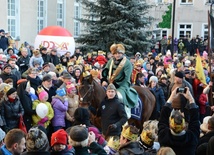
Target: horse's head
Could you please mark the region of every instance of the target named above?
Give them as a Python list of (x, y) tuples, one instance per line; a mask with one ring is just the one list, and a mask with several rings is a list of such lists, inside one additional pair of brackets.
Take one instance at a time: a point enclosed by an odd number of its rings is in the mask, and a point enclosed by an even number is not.
[(90, 104), (90, 102), (91, 102), (94, 90), (93, 81), (93, 77), (91, 75), (83, 76), (83, 73), (80, 77), (80, 85), (78, 87), (78, 93), (80, 101), (80, 103), (86, 104)]

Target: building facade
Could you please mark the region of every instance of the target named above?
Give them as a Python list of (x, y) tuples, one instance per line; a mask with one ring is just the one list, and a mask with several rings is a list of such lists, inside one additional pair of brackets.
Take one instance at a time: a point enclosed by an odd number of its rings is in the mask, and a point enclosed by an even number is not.
[(20, 40), (20, 43), (26, 41), (33, 45), (36, 36), (40, 30), (47, 26), (51, 26), (56, 25), (61, 26), (65, 28), (75, 37), (79, 36), (81, 26), (79, 22), (74, 19), (81, 16), (81, 4), (75, 0), (1, 0), (1, 6), (5, 6), (0, 9), (0, 15), (1, 13), (0, 19), (1, 23), (0, 24), (0, 29), (4, 29), (4, 30), (9, 32), (12, 37), (16, 40)]
[[(5, 6), (0, 9), (0, 22), (0, 29), (3, 29), (9, 32), (12, 37), (17, 40), (20, 40), (20, 43), (26, 41), (33, 45), (36, 36), (40, 30), (47, 26), (58, 25), (63, 27), (67, 29), (75, 38), (79, 36), (84, 26), (81, 25), (79, 21), (75, 20), (75, 18), (80, 18), (84, 11), (81, 3), (76, 0), (1, 0), (1, 6)], [(210, 3), (206, 3), (210, 0), (176, 0), (175, 19), (175, 28), (174, 37), (180, 38), (184, 36), (188, 36), (190, 38), (194, 37), (198, 35), (205, 38), (208, 36), (208, 11), (210, 8)], [(158, 27), (158, 23), (162, 21), (162, 17), (167, 9), (167, 6), (171, 4), (175, 0), (145, 0), (154, 7), (149, 11), (149, 15), (155, 18), (155, 20), (151, 26), (149, 30), (153, 30), (155, 36), (161, 38), (164, 36), (168, 36), (172, 35), (172, 29), (162, 29)]]
[[(207, 38), (208, 36), (208, 10), (210, 10), (210, 5), (209, 0), (176, 0), (175, 19), (174, 36), (178, 38), (182, 38), (182, 37), (186, 36), (191, 39), (192, 38), (197, 36), (198, 34), (200, 37)], [(168, 5), (172, 4), (173, 5), (174, 0), (148, 0), (148, 2), (154, 6), (151, 11), (150, 13), (152, 17), (156, 18), (156, 19), (153, 24), (152, 29), (153, 27), (154, 32), (159, 32), (155, 34), (161, 38), (164, 36), (171, 36), (172, 34), (172, 29), (162, 29), (158, 27), (158, 23), (162, 21), (162, 15), (164, 15)], [(173, 8), (172, 11), (173, 13)]]

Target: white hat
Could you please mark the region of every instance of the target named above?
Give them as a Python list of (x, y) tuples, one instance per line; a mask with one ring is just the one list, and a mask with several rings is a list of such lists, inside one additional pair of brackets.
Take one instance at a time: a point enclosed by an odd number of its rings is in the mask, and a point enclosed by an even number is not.
[(200, 129), (204, 132), (207, 132), (208, 130), (208, 123), (209, 119), (213, 116), (207, 116), (203, 119), (203, 123), (200, 125)]
[(155, 76), (151, 76), (149, 80), (149, 84), (150, 83), (153, 81), (157, 83), (158, 82), (158, 78)]

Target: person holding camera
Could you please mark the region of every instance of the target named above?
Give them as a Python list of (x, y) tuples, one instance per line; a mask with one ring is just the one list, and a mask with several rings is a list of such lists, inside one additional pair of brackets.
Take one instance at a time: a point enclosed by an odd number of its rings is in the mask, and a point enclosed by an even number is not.
[[(188, 87), (185, 87), (186, 91), (185, 93), (178, 92), (179, 87), (176, 87), (172, 92), (172, 93), (166, 103), (163, 107), (161, 112), (160, 119), (158, 125), (158, 140), (161, 146), (166, 146), (171, 147), (176, 154), (189, 155), (195, 155), (196, 146), (197, 146), (200, 133), (199, 115), (198, 108), (192, 95)], [(187, 127), (186, 123), (183, 112), (182, 114), (179, 109), (174, 109), (174, 104), (176, 97), (181, 94), (186, 98), (189, 103), (187, 103), (189, 106), (189, 111), (190, 120), (188, 125)]]

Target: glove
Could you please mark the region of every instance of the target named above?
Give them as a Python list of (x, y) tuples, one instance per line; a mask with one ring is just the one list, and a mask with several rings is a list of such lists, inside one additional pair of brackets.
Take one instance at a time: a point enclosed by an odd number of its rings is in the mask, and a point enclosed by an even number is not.
[(47, 116), (45, 117), (38, 122), (42, 124), (43, 124), (48, 121), (48, 117)]
[(112, 129), (113, 130), (117, 128), (117, 125), (115, 124), (111, 124), (110, 126), (109, 124), (109, 129)]

